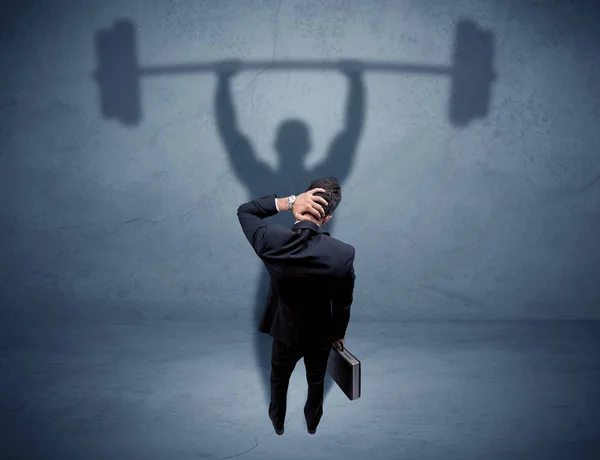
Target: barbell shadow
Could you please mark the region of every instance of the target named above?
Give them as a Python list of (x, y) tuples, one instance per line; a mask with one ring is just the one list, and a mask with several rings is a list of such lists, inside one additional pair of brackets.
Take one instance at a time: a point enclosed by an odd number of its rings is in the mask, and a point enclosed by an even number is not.
[[(493, 69), (494, 55), (494, 41), (492, 32), (481, 30), (473, 20), (461, 19), (456, 25), (451, 65), (365, 61), (357, 61), (366, 72), (384, 72), (402, 74), (441, 76), (450, 78), (450, 94), (448, 108), (448, 118), (455, 127), (466, 127), (472, 120), (484, 118), (488, 114), (492, 83), (497, 78)], [(138, 60), (135, 27), (130, 19), (120, 19), (109, 28), (98, 31), (95, 37), (97, 68), (94, 74), (99, 90), (102, 113), (106, 119), (116, 119), (126, 126), (137, 126), (142, 120), (140, 79), (144, 77), (173, 76), (184, 74), (218, 72), (219, 62), (175, 64), (155, 66), (140, 66)], [(262, 70), (275, 71), (284, 70), (305, 71), (340, 70), (338, 62), (311, 60), (285, 60), (277, 61), (260, 60), (241, 62), (241, 71)]]

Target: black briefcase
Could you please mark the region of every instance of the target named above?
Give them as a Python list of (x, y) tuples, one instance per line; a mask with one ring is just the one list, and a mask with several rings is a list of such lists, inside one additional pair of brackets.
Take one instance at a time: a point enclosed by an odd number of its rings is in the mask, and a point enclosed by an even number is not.
[(332, 345), (328, 360), (327, 371), (340, 388), (350, 400), (355, 400), (359, 398), (361, 394), (361, 362), (344, 347), (340, 349)]

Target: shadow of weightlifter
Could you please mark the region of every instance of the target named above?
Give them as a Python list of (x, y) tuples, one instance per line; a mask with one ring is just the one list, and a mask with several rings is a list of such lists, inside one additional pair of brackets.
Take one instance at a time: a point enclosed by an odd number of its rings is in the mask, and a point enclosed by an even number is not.
[[(305, 164), (307, 156), (312, 149), (308, 125), (301, 120), (291, 119), (283, 121), (279, 126), (274, 145), (279, 157), (279, 168), (275, 170), (257, 157), (247, 136), (240, 130), (232, 100), (230, 85), (231, 80), (241, 69), (241, 63), (237, 61), (224, 61), (217, 65), (218, 83), (215, 100), (215, 109), (218, 132), (227, 151), (230, 163), (237, 177), (248, 189), (249, 200), (275, 193), (279, 197), (302, 193), (313, 179), (326, 176), (336, 176), (342, 185), (348, 176), (354, 160), (364, 121), (365, 105), (365, 88), (362, 74), (363, 70), (359, 62), (347, 60), (339, 62), (339, 70), (347, 77), (349, 88), (343, 128), (333, 140), (323, 161), (309, 170)], [(267, 403), (270, 398), (270, 359), (272, 340), (270, 336), (257, 331), (258, 321), (264, 310), (270, 285), (269, 275), (265, 267), (261, 265), (261, 278), (257, 287), (254, 308), (254, 344), (256, 357), (263, 380), (264, 393)], [(271, 222), (276, 222), (291, 227), (294, 220), (291, 213), (281, 213), (269, 218)], [(325, 385), (325, 395), (331, 387), (331, 379), (327, 377)], [(327, 225), (331, 234), (335, 219), (331, 219)]]

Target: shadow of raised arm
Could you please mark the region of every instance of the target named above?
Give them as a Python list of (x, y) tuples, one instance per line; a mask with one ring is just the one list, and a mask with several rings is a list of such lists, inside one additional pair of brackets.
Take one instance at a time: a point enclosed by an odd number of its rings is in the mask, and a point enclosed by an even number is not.
[(236, 71), (222, 70), (217, 73), (218, 77), (217, 89), (215, 97), (215, 113), (218, 132), (228, 154), (229, 160), (239, 180), (252, 190), (262, 181), (267, 181), (273, 172), (268, 165), (257, 158), (247, 137), (239, 128), (230, 89), (231, 78)]
[(317, 164), (313, 170), (313, 177), (336, 176), (341, 183), (345, 180), (349, 174), (355, 157), (364, 122), (365, 114), (365, 87), (361, 70), (357, 63), (355, 66), (341, 67), (348, 79), (349, 85), (344, 125), (342, 131), (336, 135), (329, 147), (326, 157), (321, 163)]

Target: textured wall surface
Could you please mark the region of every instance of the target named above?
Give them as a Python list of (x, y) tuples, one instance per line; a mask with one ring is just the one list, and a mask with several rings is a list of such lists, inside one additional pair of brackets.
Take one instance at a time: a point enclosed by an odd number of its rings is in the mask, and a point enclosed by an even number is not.
[[(600, 6), (592, 0), (184, 0), (46, 1), (0, 1), (0, 411), (0, 459), (129, 460), (202, 459), (377, 460), (595, 460), (600, 459), (600, 169)], [(298, 194), (319, 174), (335, 174), (343, 182), (343, 201), (327, 227), (333, 236), (356, 246), (356, 291), (346, 345), (361, 361), (362, 395), (352, 402), (327, 378), (324, 415), (315, 436), (307, 434), (302, 414), (307, 388), (301, 361), (291, 379), (284, 436), (276, 436), (267, 415), (271, 340), (256, 331), (255, 318), (264, 303), (266, 275), (240, 229), (235, 212), (240, 203), (272, 193)], [(95, 76), (99, 49), (126, 74), (124, 31), (111, 28), (118, 19), (133, 23), (138, 65), (156, 67), (234, 59), (267, 61), (265, 66), (233, 75), (229, 81), (210, 72), (142, 76), (139, 108), (132, 104), (135, 79), (127, 85), (103, 80), (114, 93), (111, 106), (101, 101)], [(333, 62), (341, 58), (400, 64), (448, 65), (460, 59), (456, 82), (443, 75), (367, 71), (352, 79), (338, 69), (273, 69), (283, 60)], [(491, 60), (496, 77), (486, 102), (485, 63)], [(460, 47), (473, 23), (488, 33)], [(128, 125), (108, 117), (111, 107), (124, 111)], [(465, 124), (463, 116), (477, 108), (482, 115)], [(279, 214), (274, 220), (291, 225), (290, 214)]]
[[(354, 320), (541, 318), (600, 318), (600, 85), (599, 8), (590, 1), (227, 1), (2, 2), (0, 97), (0, 213), (0, 299), (3, 315), (172, 318), (250, 318), (264, 281), (260, 265), (239, 228), (235, 210), (240, 203), (269, 193), (290, 194), (302, 191), (346, 124), (346, 106), (356, 100), (345, 77), (337, 71), (245, 71), (232, 78), (230, 93), (237, 125), (266, 169), (251, 169), (251, 160), (225, 147), (233, 134), (218, 131), (218, 108), (226, 107), (226, 100), (217, 98), (217, 78), (211, 72), (142, 78), (142, 121), (133, 127), (102, 117), (97, 86), (92, 76), (96, 63), (94, 36), (118, 19), (128, 18), (135, 24), (139, 65), (191, 63), (233, 58), (262, 60), (350, 58), (390, 62), (450, 64), (457, 20), (468, 18), (493, 35), (495, 80), (487, 115), (461, 128), (448, 117), (451, 82), (447, 77), (365, 72), (363, 107), (349, 109), (355, 137), (340, 145), (334, 171), (343, 181), (344, 199), (328, 231), (357, 248)], [(310, 150), (305, 158), (288, 158), (303, 141)], [(284, 147), (275, 141), (282, 134)]]

